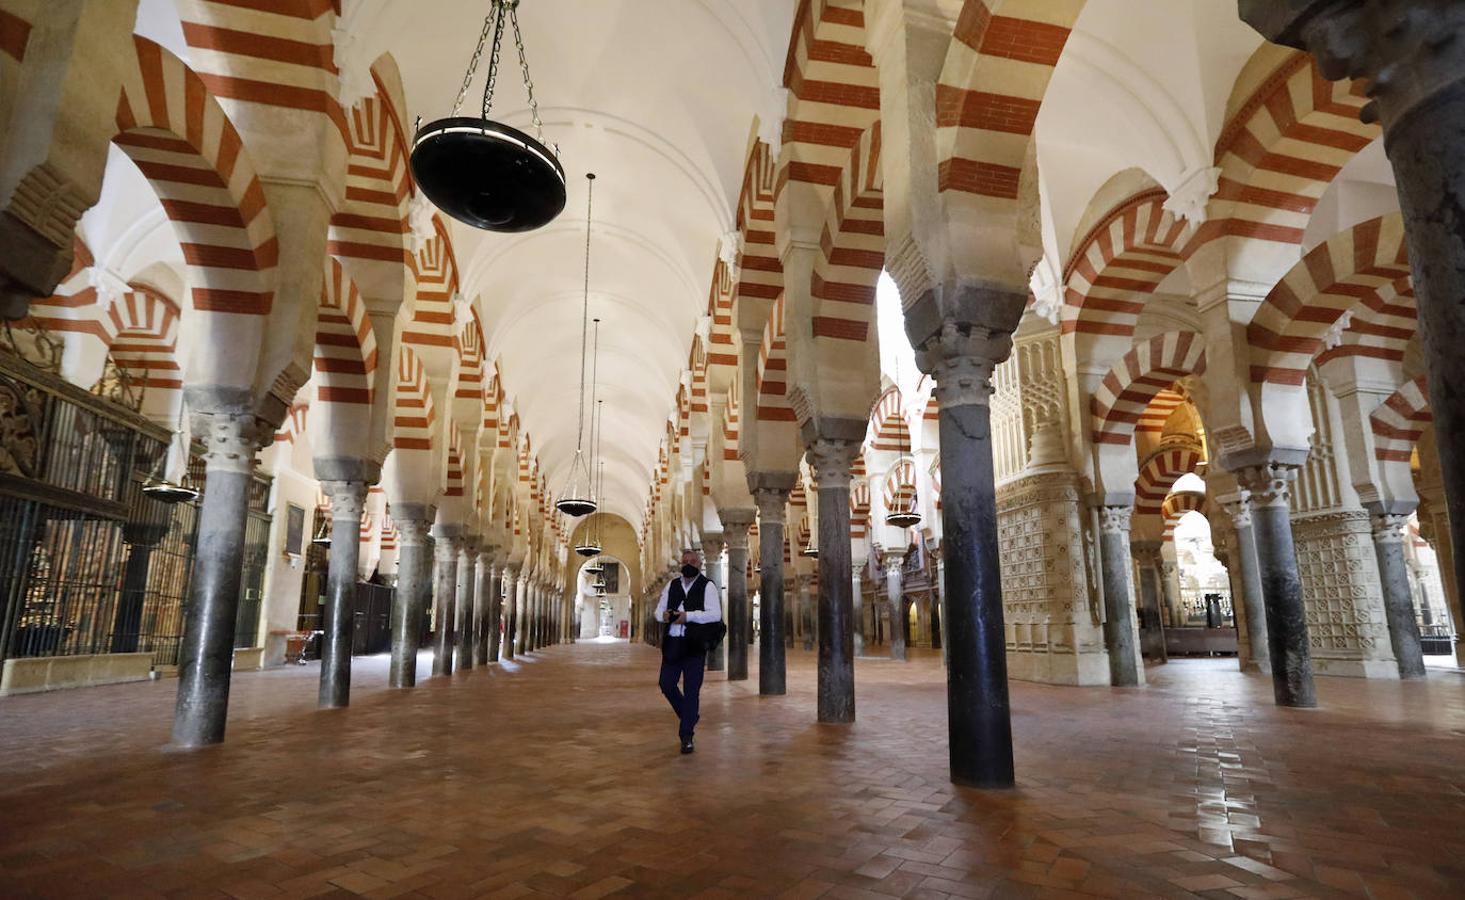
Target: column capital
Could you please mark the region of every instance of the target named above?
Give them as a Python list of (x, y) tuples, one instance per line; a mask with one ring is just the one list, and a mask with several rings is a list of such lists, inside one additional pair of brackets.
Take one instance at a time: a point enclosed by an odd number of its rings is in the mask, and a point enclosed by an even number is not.
[(1321, 73), (1329, 80), (1362, 79), (1368, 81), (1367, 95), (1371, 98), (1359, 115), (1364, 122), (1380, 122), (1386, 131), (1441, 91), (1465, 79), (1465, 7), (1450, 0), (1240, 0), (1240, 16), (1270, 41), (1311, 52), (1317, 59)]
[(849, 489), (851, 478), (851, 468), (861, 449), (863, 434), (859, 441), (825, 437), (818, 437), (809, 442), (806, 458), (813, 470), (815, 483), (819, 490), (832, 489)]
[(721, 513), (724, 530), (723, 537), (729, 551), (739, 550), (746, 551), (749, 547), (749, 530), (755, 519), (756, 513), (749, 511), (740, 511), (735, 514), (727, 511)]
[(915, 348), (918, 368), (933, 378), (935, 385), (933, 392), (942, 409), (965, 405), (987, 405), (994, 390), (991, 379), (995, 367), (1010, 354), (1012, 346), (1011, 332), (960, 323), (948, 316), (937, 331)]
[(250, 474), (254, 471), (257, 453), (273, 439), (274, 428), (266, 421), (251, 413), (193, 412), (190, 417), (193, 436), (205, 445), (204, 459), (209, 471), (222, 471)]
[(706, 534), (702, 535), (702, 554), (705, 559), (710, 559), (720, 557), (727, 543), (724, 538), (725, 533), (716, 535)]
[(1099, 507), (1101, 532), (1107, 534), (1119, 534), (1130, 535), (1133, 507), (1128, 505), (1107, 505)]
[(785, 523), (786, 507), (791, 490), (780, 487), (760, 487), (752, 491), (760, 522), (771, 525), (781, 525)]
[(430, 512), (426, 515), (416, 516), (397, 513), (393, 514), (392, 520), (398, 531), (400, 547), (423, 546), (428, 542), (431, 519)]
[(1393, 514), (1382, 514), (1371, 517), (1373, 541), (1379, 545), (1396, 544), (1402, 545), (1405, 539), (1404, 528), (1408, 520), (1408, 516)]
[(1219, 495), (1214, 499), (1231, 518), (1234, 527), (1238, 529), (1250, 528), (1252, 524), (1252, 503), (1250, 491), (1242, 489), (1230, 494)]
[(1159, 540), (1131, 540), (1130, 545), (1131, 554), (1136, 561), (1144, 564), (1159, 567), (1163, 541)]
[(1241, 467), (1235, 471), (1238, 482), (1250, 495), (1251, 502), (1254, 508), (1287, 507), (1290, 500), (1292, 485), (1296, 477), (1297, 466), (1285, 463), (1271, 462), (1256, 465)]
[(331, 520), (360, 520), (364, 510), (364, 504), (369, 487), (365, 481), (324, 480), (320, 482), (321, 488), (331, 500)]
[(905, 551), (888, 550), (883, 551), (880, 558), (882, 569), (887, 576), (894, 574), (899, 574), (903, 573), (905, 558)]

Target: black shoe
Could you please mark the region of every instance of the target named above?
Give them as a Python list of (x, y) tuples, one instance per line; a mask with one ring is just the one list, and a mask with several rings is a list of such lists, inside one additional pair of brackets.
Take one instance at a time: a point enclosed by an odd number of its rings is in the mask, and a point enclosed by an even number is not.
[(694, 753), (694, 747), (693, 738), (690, 736), (681, 737), (681, 753), (684, 755)]

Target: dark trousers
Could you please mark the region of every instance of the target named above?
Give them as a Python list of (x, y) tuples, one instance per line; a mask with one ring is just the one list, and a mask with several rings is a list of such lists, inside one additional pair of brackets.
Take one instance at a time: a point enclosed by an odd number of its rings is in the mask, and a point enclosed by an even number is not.
[[(680, 720), (679, 736), (690, 738), (699, 719), (700, 693), (704, 677), (705, 656), (701, 653), (691, 652), (684, 647), (685, 639), (680, 637), (667, 637), (665, 641), (659, 682), (661, 690)], [(682, 690), (677, 689), (679, 680), (682, 684)]]

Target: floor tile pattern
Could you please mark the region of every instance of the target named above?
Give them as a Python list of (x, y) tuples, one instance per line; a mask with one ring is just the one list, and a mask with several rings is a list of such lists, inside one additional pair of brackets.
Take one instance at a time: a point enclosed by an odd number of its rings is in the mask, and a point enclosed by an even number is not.
[(655, 651), (638, 646), (589, 642), (547, 649), (517, 662), (424, 681), (412, 691), (386, 690), (384, 658), (357, 660), (351, 708), (316, 712), (314, 666), (239, 675), (235, 682), (228, 743), (199, 753), (164, 753), (175, 683), (141, 683), (0, 700), (0, 896), (7, 897), (836, 897), (1240, 897), (1465, 897), (1465, 678), (1448, 671), (1408, 684), (1320, 678), (1318, 711), (1277, 709), (1267, 680), (1235, 672), (1234, 660), (1179, 661), (1149, 671), (1150, 687), (1114, 690), (1013, 684), (1019, 788), (998, 793), (958, 789), (947, 781), (944, 678), (938, 657), (926, 653), (905, 664), (862, 658), (857, 665), (858, 723), (846, 727), (815, 725), (813, 654), (793, 652), (788, 697), (759, 698), (755, 684), (708, 677), (696, 755), (677, 755), (675, 720), (657, 692)]

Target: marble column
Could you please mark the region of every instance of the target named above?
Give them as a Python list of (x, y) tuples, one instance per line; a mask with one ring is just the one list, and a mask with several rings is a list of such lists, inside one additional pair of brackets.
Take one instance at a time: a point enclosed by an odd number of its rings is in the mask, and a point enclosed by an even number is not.
[(1291, 486), (1296, 474), (1296, 467), (1275, 463), (1267, 463), (1242, 468), (1236, 473), (1242, 488), (1250, 492), (1252, 507), (1252, 528), (1265, 610), (1268, 644), (1276, 703), (1283, 706), (1314, 707), (1317, 703), (1303, 594), (1294, 548), (1289, 503)]
[(797, 613), (802, 649), (806, 651), (814, 651), (816, 638), (814, 579), (813, 575), (799, 575), (797, 579)]
[(195, 558), (180, 653), (172, 745), (181, 749), (220, 743), (224, 738), (241, 581), (249, 494), (256, 453), (272, 436), (273, 428), (252, 414), (194, 413), (192, 435), (205, 444), (206, 486), (198, 516)]
[(480, 665), (486, 665), (493, 660), (491, 656), (491, 637), (488, 629), (492, 621), (492, 616), (494, 589), (494, 568), (489, 550), (485, 549), (480, 552), (476, 559), (475, 622), (475, 657)]
[[(1347, 78), (1368, 86), (1369, 101), (1360, 117), (1382, 125), (1384, 149), (1392, 165), (1404, 224), (1433, 417), (1450, 516), (1456, 522), (1465, 521), (1465, 407), (1457, 387), (1465, 382), (1465, 303), (1465, 227), (1465, 67), (1465, 3), (1429, 0), (1240, 0), (1241, 16), (1268, 40), (1314, 53), (1322, 76), (1334, 80)], [(1458, 583), (1465, 584), (1465, 526), (1453, 530), (1453, 559)]]
[(514, 660), (516, 650), (515, 637), (517, 626), (517, 601), (518, 593), (521, 588), (518, 566), (506, 566), (503, 571), (502, 582), (502, 596), (504, 631), (502, 639), (502, 659)]
[(514, 607), (514, 618), (515, 624), (514, 635), (516, 651), (521, 655), (527, 652), (526, 643), (526, 636), (529, 628), (528, 611), (528, 601), (531, 577), (521, 571), (516, 593)]
[(937, 317), (934, 291), (915, 299), (905, 312), (906, 331), (913, 336), (918, 367), (935, 380), (933, 395), (939, 404), (939, 440), (942, 477), (942, 524), (948, 595), (947, 621), (943, 624), (949, 640), (947, 675), (950, 770), (953, 782), (978, 787), (1011, 787), (1015, 780), (1006, 661), (1006, 639), (1001, 582), (990, 404), (992, 370), (1011, 352), (1011, 333), (1027, 297), (984, 288), (963, 288), (970, 296), (946, 296), (951, 306), (991, 324)]
[(897, 551), (887, 551), (881, 559), (885, 581), (887, 604), (889, 611), (889, 655), (892, 660), (904, 661), (908, 659), (906, 636), (906, 625), (907, 619), (903, 611), (903, 583), (904, 553)]
[(1183, 623), (1183, 616), (1178, 587), (1178, 573), (1176, 564), (1167, 560), (1162, 560), (1161, 567), (1161, 583), (1164, 608), (1168, 617), (1168, 627), (1180, 627)]
[(755, 488), (752, 492), (758, 512), (760, 551), (760, 583), (761, 587), (759, 661), (759, 695), (782, 695), (786, 693), (786, 666), (784, 588), (784, 530), (787, 500), (792, 488), (790, 476), (788, 487), (781, 484)]
[(476, 564), (478, 540), (472, 535), (461, 538), (457, 571), (457, 584), (455, 606), (455, 641), (456, 665), (459, 671), (471, 670), (474, 666), (474, 647), (476, 643), (475, 616), (476, 596)]
[(728, 631), (727, 680), (732, 681), (748, 680), (749, 662), (749, 631), (751, 619), (751, 609), (747, 585), (747, 566), (749, 550), (749, 530), (756, 514), (751, 510), (722, 510), (723, 533), (727, 551), (726, 588), (726, 620)]
[(331, 528), (326, 601), (324, 612), (318, 702), (320, 709), (349, 706), (357, 575), (360, 546), (361, 519), (368, 488), (366, 481), (321, 481), (321, 488), (330, 499)]
[(864, 563), (852, 560), (851, 565), (852, 614), (853, 620), (853, 636), (852, 640), (853, 652), (856, 657), (864, 656), (865, 647), (865, 613), (863, 601), (862, 578)]
[(1385, 514), (1373, 516), (1373, 538), (1379, 567), (1386, 620), (1400, 675), (1403, 679), (1424, 678), (1426, 673), (1403, 545), (1407, 515)]
[(454, 668), (455, 630), (455, 618), (458, 583), (457, 573), (460, 550), (460, 535), (458, 526), (439, 526), (434, 527), (435, 546), (434, 611), (434, 647), (433, 676), (452, 675)]
[(1251, 657), (1249, 664), (1264, 673), (1271, 674), (1271, 667), (1266, 607), (1256, 538), (1253, 526), (1252, 503), (1249, 492), (1242, 490), (1234, 494), (1217, 497), (1223, 508), (1230, 516), (1235, 530), (1235, 560), (1238, 567), (1242, 594), (1240, 598)]
[(1130, 546), (1131, 506), (1100, 506), (1102, 584), (1105, 603), (1105, 620), (1103, 629), (1109, 660), (1112, 686), (1134, 686), (1142, 683), (1142, 670), (1139, 666), (1134, 619), (1132, 613), (1134, 605), (1131, 578), (1132, 563)]
[(155, 507), (154, 512), (165, 517), (164, 521), (139, 522), (131, 521), (123, 526), (123, 539), (129, 547), (117, 610), (114, 616), (110, 648), (112, 653), (125, 653), (138, 652), (142, 618), (146, 601), (152, 553), (166, 536), (172, 516), (171, 509), (162, 503), (143, 500)]
[(948, 649), (950, 645), (946, 639), (947, 605), (945, 582), (945, 562), (942, 552), (942, 548), (938, 547), (932, 552), (935, 558), (937, 574), (936, 586), (937, 596), (937, 607), (940, 619), (941, 651), (943, 666), (949, 665)]
[[(819, 567), (817, 695), (817, 720), (824, 723), (846, 723), (855, 721), (854, 641), (855, 611), (852, 583), (846, 575), (851, 571), (850, 514), (851, 463), (859, 453), (866, 423), (862, 420), (837, 433), (850, 432), (850, 439), (820, 437), (810, 442), (807, 457), (817, 486)], [(835, 429), (823, 430), (826, 435)]]
[(394, 504), (391, 509), (392, 518), (398, 530), (398, 575), (392, 610), (391, 656), (388, 686), (395, 688), (415, 687), (422, 615), (431, 597), (432, 583), (432, 557), (429, 530), (434, 514), (432, 507), (413, 504)]
[(1145, 655), (1161, 663), (1167, 663), (1168, 657), (1161, 606), (1161, 552), (1163, 544), (1158, 540), (1131, 541), (1131, 551), (1139, 572), (1139, 591), (1141, 622), (1141, 639)]
[[(704, 534), (702, 538), (702, 550), (705, 575), (717, 586), (723, 606), (724, 623), (732, 630), (726, 585), (726, 578), (722, 576), (721, 559), (725, 544), (722, 534)], [(727, 664), (728, 640), (724, 640), (708, 653), (706, 664), (707, 671), (726, 671)]]
[(520, 653), (533, 653), (537, 646), (538, 608), (538, 599), (539, 585), (537, 579), (531, 579), (526, 586), (524, 594), (521, 612), (524, 624), (520, 646)]

